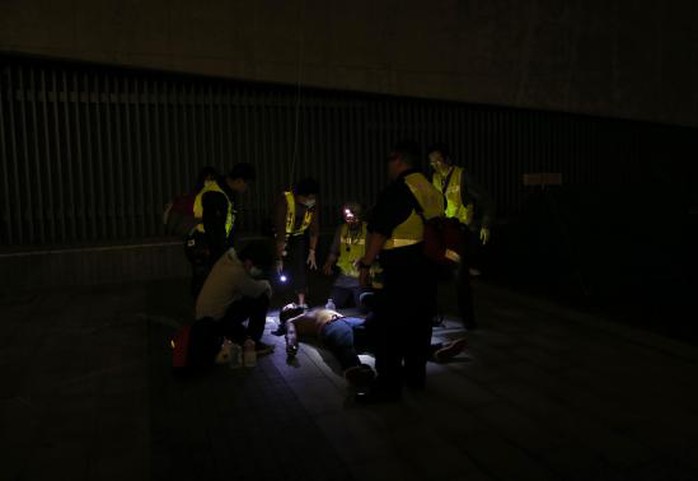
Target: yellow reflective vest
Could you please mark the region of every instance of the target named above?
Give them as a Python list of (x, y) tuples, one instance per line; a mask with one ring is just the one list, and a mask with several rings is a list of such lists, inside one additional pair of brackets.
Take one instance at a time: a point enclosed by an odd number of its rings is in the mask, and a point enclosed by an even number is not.
[(365, 254), (366, 222), (361, 222), (361, 226), (357, 230), (357, 235), (352, 237), (348, 224), (343, 224), (340, 236), (340, 251), (337, 265), (341, 270), (344, 275), (352, 277), (358, 278), (359, 274), (359, 270), (355, 267), (355, 262), (362, 258)]
[(233, 228), (235, 220), (235, 213), (233, 204), (228, 196), (216, 181), (207, 181), (201, 191), (197, 195), (194, 202), (193, 210), (195, 219), (197, 219), (198, 223), (195, 228), (201, 232), (206, 232), (202, 221), (203, 217), (203, 208), (202, 199), (204, 194), (208, 192), (219, 192), (225, 196), (227, 203), (227, 207), (225, 227), (226, 236), (229, 236)]
[[(444, 195), (446, 199), (446, 207), (445, 211), (446, 217), (458, 219), (462, 223), (470, 226), (474, 218), (474, 206), (471, 202), (465, 206), (462, 202), (461, 188), (463, 171), (461, 167), (453, 166), (450, 176), (443, 177), (440, 173), (434, 173), (432, 182), (436, 189)], [(448, 177), (448, 186), (444, 184)]]
[(296, 229), (295, 227), (296, 205), (294, 193), (290, 191), (286, 191), (284, 194), (287, 204), (286, 225), (286, 237), (301, 235), (308, 229), (312, 222), (314, 211), (313, 209), (307, 209), (300, 227)]
[[(422, 208), (424, 218), (428, 220), (432, 218), (444, 215), (444, 206), (443, 195), (420, 173), (413, 173), (406, 176), (404, 180)], [(388, 250), (407, 246), (415, 244), (423, 240), (424, 228), (422, 218), (414, 209), (409, 217), (394, 229), (391, 236), (384, 245), (383, 249)]]

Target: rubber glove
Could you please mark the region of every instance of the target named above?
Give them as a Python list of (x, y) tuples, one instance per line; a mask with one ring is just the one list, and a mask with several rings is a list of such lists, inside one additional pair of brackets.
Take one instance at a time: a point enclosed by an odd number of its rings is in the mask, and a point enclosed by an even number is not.
[(490, 237), (490, 229), (487, 227), (482, 227), (480, 230), (480, 235), (479, 235), (481, 243), (484, 245), (489, 241)]

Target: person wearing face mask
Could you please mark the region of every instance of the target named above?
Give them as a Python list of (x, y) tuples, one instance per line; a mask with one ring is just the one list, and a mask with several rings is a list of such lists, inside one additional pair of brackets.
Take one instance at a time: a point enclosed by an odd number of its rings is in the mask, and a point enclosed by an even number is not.
[(453, 165), (447, 146), (443, 144), (434, 144), (428, 150), (430, 165), (433, 171), (432, 182), (436, 189), (443, 194), (446, 200), (445, 217), (456, 218), (460, 222), (468, 243), (463, 250), (467, 255), (462, 256), (462, 260), (456, 274), (456, 290), (459, 312), (463, 323), (467, 329), (472, 330), (477, 326), (474, 314), (472, 291), (470, 280), (473, 253), (479, 246), (473, 234), (479, 232), (479, 243), (484, 245), (490, 240), (490, 228), (494, 215), (494, 204), (487, 192), (475, 182), (469, 174), (461, 167)]
[(319, 190), (318, 182), (312, 178), (304, 178), (296, 183), (290, 191), (285, 191), (277, 203), (275, 211), (275, 231), (277, 262), (277, 271), (279, 275), (284, 274), (297, 295), (299, 305), (306, 306), (307, 282), (306, 266), (313, 270), (317, 269), (316, 252), (320, 228), (317, 201)]
[[(257, 354), (265, 354), (272, 351), (273, 347), (262, 342), (261, 339), (264, 329), (272, 291), (269, 281), (261, 279), (264, 272), (270, 270), (273, 264), (273, 248), (267, 241), (252, 241), (238, 252), (231, 248), (215, 263), (202, 288), (196, 303), (196, 320), (210, 319), (215, 323), (217, 333), (241, 345), (248, 337), (255, 342)], [(247, 328), (242, 324), (247, 320)]]
[(329, 253), (323, 268), (323, 274), (332, 275), (335, 263), (340, 272), (332, 287), (330, 298), (334, 301), (336, 308), (343, 308), (353, 306), (359, 308), (360, 304), (359, 298), (362, 290), (359, 284), (359, 271), (356, 264), (363, 256), (365, 252), (366, 225), (361, 216), (362, 212), (361, 205), (356, 202), (347, 202), (342, 207), (342, 215), (345, 222), (337, 228)]

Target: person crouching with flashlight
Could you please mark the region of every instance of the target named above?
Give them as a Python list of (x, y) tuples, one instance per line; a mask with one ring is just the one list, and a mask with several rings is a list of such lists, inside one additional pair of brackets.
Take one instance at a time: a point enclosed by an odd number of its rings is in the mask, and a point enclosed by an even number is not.
[(359, 270), (356, 263), (365, 255), (366, 223), (362, 218), (362, 209), (360, 204), (356, 202), (346, 202), (342, 207), (342, 215), (344, 222), (336, 229), (333, 241), (323, 268), (323, 273), (329, 276), (334, 274), (334, 265), (338, 267), (339, 273), (332, 287), (331, 296), (337, 308), (360, 307), (359, 296), (363, 291), (359, 284)]

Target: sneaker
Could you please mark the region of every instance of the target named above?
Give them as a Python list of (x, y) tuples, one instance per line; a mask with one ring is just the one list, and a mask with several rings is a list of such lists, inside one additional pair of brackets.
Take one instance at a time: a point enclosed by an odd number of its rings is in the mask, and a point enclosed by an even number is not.
[(448, 361), (460, 353), (465, 349), (466, 345), (466, 338), (460, 338), (458, 339), (446, 344), (434, 353), (434, 360), (439, 363), (443, 363)]
[(348, 383), (354, 386), (359, 387), (367, 386), (375, 379), (375, 374), (371, 367), (362, 363), (361, 365), (351, 367), (344, 372), (344, 376)]
[(255, 348), (256, 354), (257, 356), (266, 355), (271, 353), (274, 352), (275, 346), (273, 345), (266, 344), (260, 341), (256, 341), (255, 344)]

